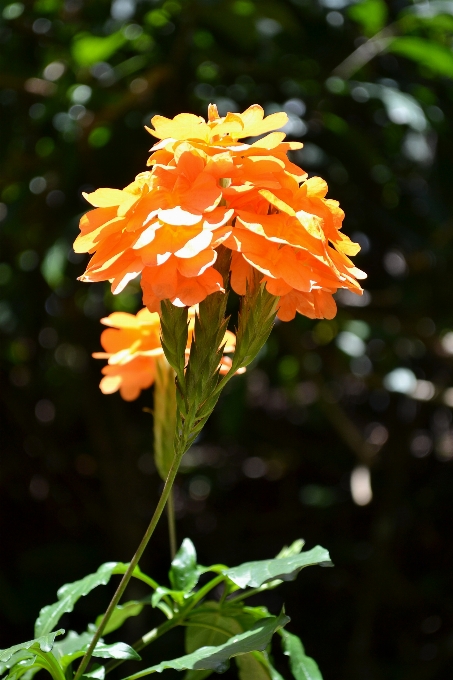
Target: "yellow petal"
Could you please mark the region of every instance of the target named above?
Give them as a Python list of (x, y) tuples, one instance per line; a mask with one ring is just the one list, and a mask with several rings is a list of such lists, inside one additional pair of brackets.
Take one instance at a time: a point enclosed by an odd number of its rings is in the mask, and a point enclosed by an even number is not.
[(311, 236), (320, 240), (324, 240), (325, 238), (322, 228), (323, 223), (323, 219), (317, 216), (307, 212), (303, 210), (301, 210), (296, 213), (296, 216), (302, 225)]
[(210, 128), (202, 117), (191, 114), (182, 113), (175, 116), (173, 120), (158, 115), (153, 117), (151, 122), (154, 126), (155, 130), (149, 129), (150, 133), (160, 139), (172, 138), (176, 140), (199, 139), (207, 142), (209, 140), (211, 131)]
[(137, 328), (139, 324), (135, 315), (129, 313), (123, 312), (114, 312), (108, 316), (101, 319), (101, 323), (107, 326), (118, 328)]
[(114, 375), (108, 376), (103, 377), (101, 381), (99, 386), (103, 394), (111, 394), (117, 391), (121, 385), (122, 381), (122, 377), (118, 375)]
[(262, 196), (278, 209), (283, 212), (291, 216), (297, 215), (293, 208), (292, 208), (283, 201), (279, 199), (271, 192), (265, 189), (259, 191), (259, 194)]
[(268, 149), (272, 149), (278, 146), (285, 138), (286, 134), (282, 132), (273, 132), (258, 140), (251, 145), (251, 147), (256, 147)]
[(100, 188), (91, 193), (82, 192), (82, 194), (87, 201), (96, 207), (112, 207), (120, 205), (128, 198), (129, 194), (117, 189), (104, 188)]

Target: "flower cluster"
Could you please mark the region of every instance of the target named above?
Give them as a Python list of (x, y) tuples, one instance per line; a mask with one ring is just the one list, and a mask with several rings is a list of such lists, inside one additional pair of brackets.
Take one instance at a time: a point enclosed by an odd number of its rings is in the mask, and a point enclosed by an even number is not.
[[(165, 360), (160, 337), (160, 316), (156, 313), (151, 313), (147, 308), (143, 308), (135, 315), (123, 312), (115, 312), (100, 321), (105, 325), (110, 327), (101, 334), (101, 343), (105, 351), (93, 353), (93, 358), (107, 359), (108, 363), (102, 370), (103, 376), (99, 387), (104, 394), (110, 394), (119, 390), (123, 399), (130, 401), (137, 399), (142, 390), (149, 388), (155, 380), (156, 361)], [(231, 365), (231, 358), (225, 355), (235, 352), (236, 336), (228, 330), (223, 339), (224, 349), (220, 369), (221, 374), (227, 373)], [(194, 333), (196, 308), (189, 308), (188, 336), (186, 356), (190, 355), (190, 347)]]
[[(208, 121), (193, 114), (179, 114), (173, 120), (155, 115), (149, 132), (161, 141), (151, 148), (150, 171), (142, 173), (123, 190), (101, 188), (84, 197), (96, 208), (82, 217), (80, 224), (81, 233), (73, 244), (76, 251), (94, 253), (81, 280), (87, 281), (110, 280), (114, 294), (119, 292), (140, 273), (144, 304), (152, 312), (159, 312), (162, 299), (169, 299), (177, 306), (193, 306), (213, 292), (223, 290), (222, 277), (215, 268), (218, 246), (222, 244), (231, 250), (231, 287), (242, 296), (254, 270), (258, 270), (269, 292), (280, 297), (278, 317), (289, 321), (298, 312), (311, 318), (332, 318), (337, 310), (332, 295), (341, 287), (361, 295), (362, 290), (356, 279), (366, 277), (350, 260), (361, 248), (340, 231), (344, 214), (337, 201), (326, 199), (327, 183), (319, 177), (308, 178), (306, 173), (288, 159), (288, 151), (303, 147), (299, 142), (284, 142), (285, 133), (275, 131), (287, 123), (286, 113), (275, 113), (266, 117), (261, 107), (255, 104), (241, 114), (231, 113), (219, 118), (216, 106), (209, 105)], [(249, 144), (239, 141), (245, 138), (259, 138)]]

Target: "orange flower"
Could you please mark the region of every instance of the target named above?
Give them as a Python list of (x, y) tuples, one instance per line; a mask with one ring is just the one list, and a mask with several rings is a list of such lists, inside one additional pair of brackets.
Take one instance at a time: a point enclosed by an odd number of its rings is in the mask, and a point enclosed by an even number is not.
[[(80, 224), (81, 232), (74, 245), (76, 252), (94, 253), (82, 280), (89, 281), (111, 280), (113, 292), (118, 292), (133, 278), (141, 273), (144, 302), (150, 311), (160, 311), (160, 300), (169, 299), (178, 307), (198, 304), (210, 293), (223, 290), (221, 277), (214, 267), (217, 256), (216, 248), (222, 243), (233, 251), (231, 267), (231, 286), (239, 294), (244, 294), (253, 269), (259, 270), (270, 294), (282, 297), (278, 314), (282, 320), (292, 319), (297, 311), (314, 318), (332, 317), (337, 309), (332, 296), (340, 287), (362, 294), (357, 278), (365, 277), (348, 258), (360, 249), (340, 231), (344, 214), (337, 202), (326, 198), (327, 184), (320, 178), (307, 179), (307, 174), (288, 159), (287, 152), (303, 146), (296, 142), (284, 142), (285, 133), (274, 131), (287, 123), (286, 113), (276, 113), (266, 117), (261, 107), (255, 104), (241, 114), (231, 113), (219, 118), (216, 107), (210, 104), (208, 121), (192, 114), (179, 114), (173, 119), (155, 115), (149, 132), (160, 140), (153, 148), (148, 164), (151, 168), (123, 190), (100, 189), (85, 197), (97, 208), (83, 217)], [(263, 136), (250, 144), (240, 139)]]
[[(115, 312), (100, 321), (105, 325), (110, 327), (101, 333), (101, 343), (105, 351), (93, 353), (93, 358), (107, 359), (108, 363), (102, 370), (103, 376), (99, 387), (104, 394), (110, 394), (119, 390), (123, 399), (130, 401), (137, 399), (143, 389), (150, 387), (154, 383), (156, 368), (156, 361), (162, 359), (164, 355), (160, 339), (160, 316), (144, 308), (135, 315), (122, 312)], [(231, 365), (231, 359), (225, 354), (234, 352), (236, 341), (235, 335), (228, 330), (224, 337), (224, 354), (219, 371), (224, 374), (228, 371)], [(190, 308), (189, 313), (189, 328), (186, 355), (190, 355), (190, 347), (194, 333), (195, 321), (195, 308)]]

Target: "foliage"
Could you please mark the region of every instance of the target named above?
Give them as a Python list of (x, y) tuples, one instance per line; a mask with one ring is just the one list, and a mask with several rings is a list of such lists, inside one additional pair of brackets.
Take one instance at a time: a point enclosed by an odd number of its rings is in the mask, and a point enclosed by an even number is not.
[[(142, 660), (136, 649), (141, 649), (165, 632), (179, 625), (186, 627), (186, 655), (150, 667), (128, 676), (127, 680), (133, 680), (163, 670), (224, 672), (228, 668), (231, 657), (238, 658), (240, 678), (247, 669), (256, 675), (258, 667), (265, 678), (276, 678), (280, 675), (270, 664), (267, 654), (274, 634), (281, 631), (291, 619), (282, 611), (278, 616), (271, 616), (265, 607), (246, 607), (241, 600), (250, 593), (228, 595), (239, 588), (244, 589), (249, 585), (256, 585), (255, 594), (265, 589), (269, 576), (288, 574), (289, 569), (288, 560), (298, 557), (297, 564), (291, 563), (291, 578), (295, 577), (300, 568), (303, 552), (299, 555), (303, 542), (297, 541), (284, 551), (284, 555), (295, 552), (294, 557), (280, 556), (274, 559), (245, 564), (229, 570), (224, 564), (206, 568), (198, 564), (194, 544), (186, 537), (172, 562), (169, 574), (169, 579), (172, 589), (157, 584), (154, 580), (136, 568), (135, 576), (143, 580), (155, 590), (151, 603), (154, 608), (165, 596), (167, 621), (152, 631), (148, 643), (146, 634), (132, 647), (122, 642), (106, 643), (101, 638), (94, 648), (93, 657), (119, 661)], [(70, 631), (63, 640), (55, 643), (55, 637), (65, 633), (62, 629), (0, 652), (0, 674), (9, 680), (40, 668), (46, 669), (55, 680), (72, 678), (72, 663), (85, 654), (97, 627), (90, 625), (85, 633), (80, 634)], [(100, 567), (97, 572), (71, 584), (67, 584), (58, 591), (58, 602), (43, 609), (37, 623), (37, 630), (50, 630), (57, 624), (61, 615), (72, 611), (78, 599), (100, 585), (106, 585), (112, 575), (124, 573), (128, 565), (111, 563)], [(322, 680), (320, 675), (307, 675), (307, 670), (317, 669), (316, 663), (305, 656), (302, 644), (294, 634), (284, 638), (284, 653), (290, 656), (291, 669), (296, 680)], [(108, 634), (120, 628), (130, 616), (138, 616), (143, 608), (143, 603), (131, 602), (117, 607), (103, 634)], [(306, 554), (304, 565), (322, 564), (330, 558), (326, 550), (318, 548)], [(108, 666), (97, 665), (85, 675), (102, 679), (109, 670)], [(222, 583), (225, 591), (220, 602), (205, 598)], [(200, 574), (212, 572), (219, 574), (199, 588), (196, 588)], [(254, 578), (246, 580), (239, 578), (244, 572), (253, 573)], [(273, 588), (282, 582), (273, 580)], [(280, 570), (275, 566), (281, 561)]]

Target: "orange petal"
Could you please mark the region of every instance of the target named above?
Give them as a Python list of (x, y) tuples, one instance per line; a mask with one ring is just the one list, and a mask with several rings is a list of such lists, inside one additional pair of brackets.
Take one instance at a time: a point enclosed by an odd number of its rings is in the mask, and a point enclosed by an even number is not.
[(87, 212), (80, 220), (79, 227), (82, 233), (85, 233), (93, 231), (113, 219), (117, 216), (117, 210), (114, 206), (109, 208), (100, 208)]
[(178, 269), (181, 274), (186, 277), (194, 277), (202, 275), (206, 269), (214, 264), (217, 258), (217, 254), (215, 250), (209, 248), (188, 259), (178, 259)]
[(180, 206), (168, 209), (160, 210), (158, 212), (159, 219), (166, 224), (174, 226), (193, 226), (201, 221), (201, 214), (196, 215), (181, 208)]
[[(175, 297), (177, 288), (177, 262), (176, 258), (172, 257), (163, 264), (153, 267), (146, 267), (142, 274), (142, 287), (145, 293), (147, 287), (150, 287), (153, 294), (161, 300)], [(149, 308), (148, 304), (144, 303)]]
[(191, 239), (179, 250), (175, 252), (175, 255), (180, 258), (195, 258), (211, 244), (213, 236), (212, 232), (208, 230), (204, 230), (198, 234), (198, 235)]
[(230, 267), (231, 273), (231, 277), (230, 281), (232, 289), (239, 295), (246, 295), (247, 283), (251, 282), (253, 278), (253, 268), (244, 258), (241, 253), (233, 252)]

